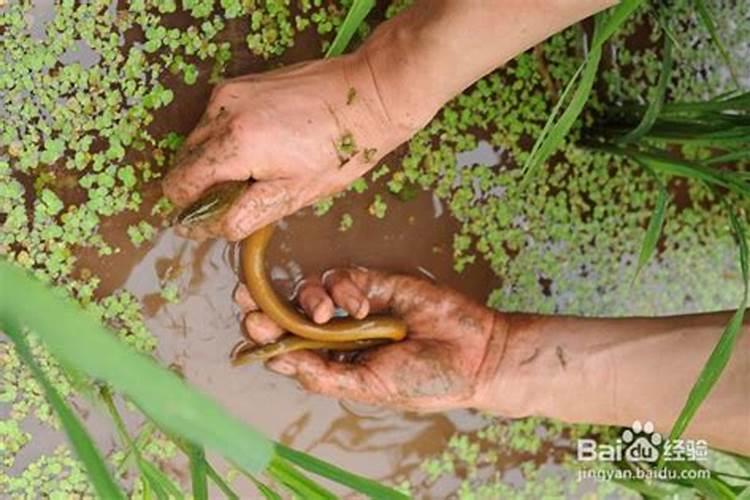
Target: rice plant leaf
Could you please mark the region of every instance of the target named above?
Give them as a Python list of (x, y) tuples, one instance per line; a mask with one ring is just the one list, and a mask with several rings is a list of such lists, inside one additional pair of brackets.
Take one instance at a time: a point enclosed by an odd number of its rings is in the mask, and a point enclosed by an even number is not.
[(375, 5), (375, 0), (354, 0), (343, 22), (338, 31), (334, 40), (326, 52), (325, 57), (332, 57), (340, 55), (344, 52), (359, 27)]
[(695, 3), (696, 10), (702, 23), (703, 23), (709, 33), (712, 41), (719, 51), (730, 72), (733, 82), (737, 88), (741, 88), (741, 86), (733, 63), (729, 53), (722, 41), (712, 14), (704, 0), (696, 0)]
[(706, 398), (729, 361), (738, 336), (741, 330), (748, 301), (748, 252), (747, 239), (744, 224), (737, 216), (735, 212), (730, 209), (730, 220), (733, 231), (738, 240), (740, 265), (744, 286), (743, 296), (738, 308), (725, 328), (718, 342), (690, 392), (685, 404), (673, 426), (670, 435), (671, 440), (678, 439), (683, 433), (694, 416), (700, 406)]
[(407, 499), (407, 496), (393, 489), (380, 484), (374, 481), (349, 472), (305, 453), (287, 447), (279, 443), (276, 443), (276, 451), (279, 456), (308, 471), (318, 475), (332, 480), (373, 498), (384, 499)]
[(666, 89), (671, 75), (672, 67), (672, 42), (670, 38), (665, 36), (662, 54), (662, 64), (660, 73), (656, 87), (655, 87), (653, 96), (638, 126), (617, 141), (624, 143), (637, 141), (647, 134), (651, 129), (656, 121), (663, 106), (666, 93)]
[(204, 451), (200, 446), (188, 442), (188, 455), (190, 464), (192, 491), (194, 500), (208, 500), (207, 470), (207, 464)]
[[(83, 426), (78, 418), (51, 383), (36, 361), (29, 347), (19, 322), (9, 315), (1, 315), (0, 325), (13, 343), (19, 356), (29, 368), (37, 382), (41, 386), (47, 400), (56, 413), (73, 448), (84, 467), (98, 496), (107, 499), (125, 499), (123, 493), (114, 480), (103, 459), (90, 436)], [(11, 286), (9, 290), (20, 290)], [(0, 279), (3, 284), (10, 283)], [(28, 296), (24, 295), (28, 301)]]
[(143, 457), (137, 444), (133, 441), (115, 404), (110, 390), (106, 387), (102, 387), (99, 392), (99, 396), (107, 408), (114, 422), (119, 435), (125, 444), (129, 452), (133, 454), (137, 466), (141, 474), (144, 483), (144, 487), (149, 486), (159, 500), (181, 499), (185, 497), (180, 490), (169, 477)]
[(748, 486), (738, 495), (736, 496), (737, 500), (750, 500), (750, 486)]
[(635, 280), (642, 269), (654, 253), (661, 235), (663, 225), (669, 200), (669, 194), (666, 186), (662, 185), (659, 191), (654, 211), (649, 222), (644, 239), (642, 243), (635, 274), (633, 279)]
[(254, 476), (248, 473), (245, 473), (246, 475), (251, 481), (266, 500), (281, 500), (281, 496), (264, 483), (260, 481)]
[(535, 168), (537, 164), (535, 160), (538, 151), (552, 128), (564, 102), (566, 102), (568, 96), (573, 89), (581, 73), (586, 65), (585, 61), (578, 68), (574, 74), (567, 83), (559, 97), (558, 101), (553, 108), (540, 134), (524, 164), (522, 172), (526, 176), (528, 171)]
[(592, 42), (591, 50), (602, 47), (604, 43), (608, 40), (635, 11), (645, 0), (622, 0), (617, 6), (597, 16), (597, 19), (601, 17), (603, 21), (600, 27), (595, 31)]
[(229, 500), (240, 500), (239, 496), (234, 492), (224, 479), (218, 473), (211, 465), (210, 463), (206, 462), (207, 472), (207, 476), (213, 481), (226, 497)]
[(154, 464), (144, 459), (139, 459), (139, 468), (157, 493), (158, 497), (168, 500), (179, 499), (184, 499), (184, 494), (176, 484)]
[(556, 123), (550, 127), (549, 133), (544, 137), (540, 136), (541, 143), (531, 151), (536, 154), (530, 155), (524, 167), (524, 183), (528, 180), (533, 171), (543, 164), (560, 145), (582, 111), (590, 94), (597, 71), (602, 52), (601, 47), (591, 49), (582, 70), (579, 83), (567, 107)]
[[(54, 355), (89, 376), (109, 383), (114, 389), (126, 395), (161, 427), (209, 449), (213, 449), (238, 465), (252, 472), (262, 472), (274, 454), (272, 443), (259, 433), (225, 411), (212, 399), (185, 384), (176, 374), (158, 365), (151, 359), (132, 350), (70, 300), (65, 300), (20, 269), (4, 261), (0, 261), (0, 318), (13, 320), (28, 327), (38, 335)], [(15, 293), (22, 288), (24, 294)]]
[(337, 496), (320, 485), (312, 481), (293, 466), (277, 455), (271, 461), (267, 469), (266, 473), (288, 489), (297, 496), (306, 500), (335, 500)]
[[(711, 165), (715, 164), (730, 163), (745, 159), (750, 159), (750, 149), (746, 149), (742, 150), (734, 151), (728, 153), (711, 158), (705, 161), (705, 163)], [(747, 174), (747, 172), (743, 172), (739, 174), (744, 177), (743, 174)]]
[(696, 471), (703, 468), (689, 461), (678, 461), (672, 461), (664, 462), (664, 467), (678, 472), (680, 479), (680, 483), (684, 483), (695, 490), (704, 494), (706, 498), (721, 500), (733, 500), (737, 498), (731, 486), (721, 479), (716, 477), (712, 474), (709, 478), (701, 477), (694, 477), (689, 474), (683, 474), (687, 471)]
[(702, 181), (711, 185), (724, 187), (744, 196), (750, 195), (750, 185), (737, 173), (715, 169), (701, 164), (672, 156), (663, 152), (649, 152), (632, 149), (618, 149), (610, 147), (600, 147), (601, 150), (617, 154), (626, 154), (639, 163), (648, 166), (656, 172), (663, 174), (689, 178)]

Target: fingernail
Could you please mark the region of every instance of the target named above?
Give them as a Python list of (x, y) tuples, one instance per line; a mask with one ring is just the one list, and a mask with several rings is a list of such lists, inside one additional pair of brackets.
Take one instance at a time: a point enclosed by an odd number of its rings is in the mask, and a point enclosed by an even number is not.
[(313, 309), (313, 319), (316, 323), (321, 324), (325, 323), (329, 318), (323, 300), (320, 300)]
[(352, 298), (347, 300), (347, 305), (346, 309), (355, 317), (359, 318), (359, 313), (362, 306), (362, 302), (356, 298)]
[(296, 367), (291, 363), (287, 360), (283, 359), (273, 359), (267, 363), (267, 367), (271, 370), (277, 373), (287, 376), (292, 376), (296, 374)]
[(358, 319), (363, 319), (367, 314), (369, 310), (369, 306), (367, 301), (366, 300), (362, 300), (356, 312), (355, 317)]

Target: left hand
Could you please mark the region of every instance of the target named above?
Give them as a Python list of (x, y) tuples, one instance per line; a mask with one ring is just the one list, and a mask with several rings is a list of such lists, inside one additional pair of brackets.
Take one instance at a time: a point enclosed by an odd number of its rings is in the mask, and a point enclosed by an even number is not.
[[(301, 307), (316, 323), (325, 323), (331, 319), (337, 306), (343, 309), (351, 316), (361, 319), (371, 313), (387, 311), (407, 322), (408, 332), (406, 340), (362, 352), (353, 363), (339, 362), (313, 351), (298, 351), (280, 355), (268, 362), (267, 367), (279, 373), (297, 378), (305, 389), (332, 397), (412, 411), (439, 411), (480, 406), (484, 397), (484, 389), (494, 379), (507, 328), (506, 318), (452, 290), (422, 279), (404, 275), (388, 274), (360, 268), (330, 270), (322, 278), (310, 277), (301, 285), (298, 296)], [(250, 339), (261, 344), (272, 342), (285, 332), (267, 316), (258, 311), (246, 288), (241, 284), (234, 296), (245, 315), (244, 324)]]

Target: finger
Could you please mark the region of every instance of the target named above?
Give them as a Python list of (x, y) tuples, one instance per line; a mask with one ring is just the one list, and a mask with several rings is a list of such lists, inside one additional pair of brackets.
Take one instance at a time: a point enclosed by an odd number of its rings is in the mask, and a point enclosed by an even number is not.
[(221, 234), (230, 241), (238, 241), (259, 229), (293, 212), (296, 206), (292, 191), (292, 183), (287, 180), (270, 180), (268, 181), (258, 181), (251, 184), (239, 198), (227, 211), (221, 222)]
[(174, 166), (166, 176), (163, 182), (164, 195), (179, 207), (184, 207), (197, 200), (206, 189), (218, 183), (233, 180), (242, 180), (251, 177), (251, 163), (240, 155), (240, 132), (232, 131), (239, 127), (230, 123), (222, 129), (215, 130), (208, 139), (195, 144), (185, 145), (184, 149), (179, 153)]
[(319, 354), (308, 351), (296, 351), (275, 358), (268, 362), (269, 369), (284, 375), (296, 377), (306, 390), (337, 399), (344, 399), (371, 404), (382, 404), (389, 400), (393, 391), (365, 364), (344, 364), (326, 360)]
[(245, 331), (248, 337), (255, 342), (259, 344), (266, 344), (274, 341), (286, 332), (269, 317), (261, 312), (255, 311), (247, 314), (244, 321)]
[(308, 317), (312, 318), (314, 322), (320, 324), (325, 323), (331, 319), (335, 312), (335, 306), (319, 279), (315, 278), (311, 278), (305, 280), (300, 286), (298, 293), (298, 300)]
[(234, 291), (233, 296), (234, 301), (238, 306), (243, 314), (246, 314), (252, 311), (256, 311), (258, 307), (254, 300), (252, 298), (246, 286), (242, 283), (238, 283)]
[(334, 269), (324, 273), (323, 278), (324, 284), (338, 306), (344, 309), (349, 315), (359, 319), (366, 317), (370, 310), (369, 301), (364, 293), (350, 277), (350, 271), (347, 269)]
[[(325, 278), (328, 285), (330, 280), (342, 276), (338, 271), (343, 271), (347, 281), (353, 283), (363, 296), (367, 299), (368, 313), (376, 313), (391, 309), (396, 313), (403, 313), (402, 308), (396, 299), (397, 291), (396, 281), (403, 277), (369, 269), (362, 267), (354, 267), (341, 270), (327, 271), (330, 276)], [(330, 283), (331, 286), (335, 288), (335, 283)]]

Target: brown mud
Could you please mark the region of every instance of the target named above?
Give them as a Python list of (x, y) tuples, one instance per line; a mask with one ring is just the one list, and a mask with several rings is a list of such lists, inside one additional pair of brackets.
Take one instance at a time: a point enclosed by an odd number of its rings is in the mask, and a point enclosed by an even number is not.
[[(126, 228), (144, 217), (161, 194), (157, 182), (142, 187), (145, 203), (141, 214), (127, 213), (102, 221), (101, 232), (105, 240), (122, 251), (105, 259), (84, 248), (78, 252), (78, 270), (88, 269), (102, 280), (97, 293), (101, 296), (123, 288), (140, 298), (148, 328), (158, 338), (157, 358), (181, 372), (189, 381), (218, 400), (233, 413), (274, 439), (374, 479), (396, 481), (409, 477), (426, 458), (441, 452), (453, 432), (475, 430), (484, 424), (485, 418), (467, 411), (430, 415), (406, 414), (330, 400), (303, 392), (293, 381), (267, 371), (262, 365), (231, 367), (229, 353), (242, 336), (239, 311), (230, 298), (237, 282), (238, 248), (223, 241), (192, 242), (179, 237), (169, 228), (162, 229), (153, 242), (134, 249), (126, 234)], [(331, 267), (358, 265), (425, 276), (452, 287), (482, 302), (500, 283), (486, 264), (479, 261), (460, 274), (453, 270), (452, 239), (458, 224), (429, 192), (423, 192), (407, 203), (385, 193), (389, 213), (382, 220), (367, 213), (375, 193), (384, 193), (383, 185), (373, 186), (363, 194), (349, 193), (338, 201), (325, 217), (317, 217), (309, 208), (284, 220), (269, 247), (267, 266), (278, 292), (289, 295), (293, 280), (300, 275), (320, 272)], [(206, 80), (211, 65), (202, 62), (199, 83), (190, 87), (171, 75), (165, 84), (174, 90), (174, 103), (158, 113), (149, 131), (157, 138), (168, 132), (188, 133), (199, 120), (212, 89)], [(228, 78), (320, 56), (319, 41), (311, 31), (302, 34), (281, 61), (265, 62), (249, 54), (245, 48), (246, 20), (229, 21), (219, 40), (231, 42), (234, 53), (225, 73)], [(24, 464), (36, 454), (49, 452), (51, 444), (61, 442), (42, 429), (37, 429)], [(177, 283), (180, 300), (170, 304), (159, 295), (166, 283)], [(104, 423), (88, 420), (106, 448), (114, 445)], [(340, 217), (347, 212), (355, 220), (349, 231), (339, 231)], [(188, 16), (170, 15), (169, 25), (187, 26)], [(137, 29), (126, 34), (126, 47), (143, 38)], [(451, 491), (457, 484), (452, 480), (440, 480), (438, 490)], [(244, 499), (256, 495), (248, 484), (246, 489), (237, 485)], [(144, 159), (143, 153), (129, 153), (128, 160)], [(160, 223), (156, 218), (146, 217), (151, 223)], [(398, 158), (390, 157), (385, 161), (398, 162)]]

